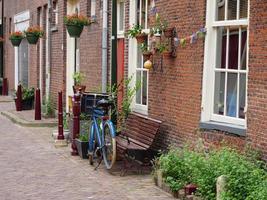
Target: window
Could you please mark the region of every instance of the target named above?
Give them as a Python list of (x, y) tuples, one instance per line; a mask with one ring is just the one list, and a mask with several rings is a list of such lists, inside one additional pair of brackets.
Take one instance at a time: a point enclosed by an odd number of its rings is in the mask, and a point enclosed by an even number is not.
[(96, 19), (96, 0), (91, 0), (91, 17), (93, 21)]
[[(136, 96), (133, 103), (133, 109), (137, 112), (139, 112), (143, 114), (147, 114), (148, 110), (148, 87), (149, 77), (148, 70), (143, 67), (144, 63), (142, 53), (140, 49), (137, 44), (136, 39), (130, 39), (129, 42), (129, 75), (135, 74), (134, 75), (135, 79), (135, 83), (141, 85), (139, 90), (136, 92)], [(131, 25), (136, 24), (140, 24), (143, 28), (143, 32), (149, 33), (149, 17), (148, 13), (149, 13), (150, 0), (136, 0), (131, 2), (130, 3), (130, 23)]]
[(58, 24), (58, 2), (57, 1), (53, 1), (53, 22), (55, 26)]
[(123, 37), (124, 35), (125, 14), (125, 4), (124, 0), (120, 0), (118, 1), (117, 10), (117, 29), (118, 27), (117, 33), (119, 37)]
[(246, 127), (247, 85), (248, 63), (248, 0), (208, 0), (207, 13), (207, 35), (205, 47), (204, 78), (202, 108), (202, 121), (212, 121), (236, 125)]

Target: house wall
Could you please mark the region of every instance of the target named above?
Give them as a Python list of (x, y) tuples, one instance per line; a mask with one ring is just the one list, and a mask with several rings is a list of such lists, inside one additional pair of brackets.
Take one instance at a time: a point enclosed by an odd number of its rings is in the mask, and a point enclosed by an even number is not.
[[(97, 1), (96, 14), (97, 17), (96, 22), (85, 28), (80, 38), (78, 39), (80, 44), (80, 71), (84, 73), (86, 77), (83, 82), (87, 87), (86, 91), (101, 91), (101, 56), (102, 34), (102, 6), (101, 1)], [(58, 91), (62, 89), (64, 97), (64, 102), (66, 98), (66, 79), (72, 79), (72, 75), (66, 76), (67, 44), (67, 34), (63, 19), (67, 12), (67, 0), (58, 0), (58, 23), (53, 30), (51, 34), (52, 41), (51, 44), (51, 83), (50, 88), (51, 90), (50, 95), (55, 106), (56, 104)], [(47, 65), (46, 54), (47, 46), (45, 37), (39, 41), (38, 45), (30, 45), (29, 50), (29, 86), (38, 87), (42, 86), (41, 88), (43, 97), (45, 95), (46, 81), (45, 82), (46, 72), (46, 63)], [(16, 14), (29, 9), (31, 18), (29, 23), (32, 25), (36, 25), (40, 22), (42, 27), (45, 31), (47, 11), (47, 0), (35, 0), (37, 1), (25, 0), (19, 1), (12, 0), (5, 2), (5, 16), (7, 20), (6, 26), (6, 30), (9, 30), (9, 18), (13, 18)], [(5, 77), (7, 77), (9, 82), (9, 90), (11, 91), (15, 89), (14, 81), (14, 48), (8, 40), (9, 33), (6, 31), (6, 40), (5, 47), (6, 51), (5, 58)], [(91, 0), (80, 0), (80, 13), (89, 17), (90, 17), (90, 10)], [(12, 20), (11, 26), (11, 30), (14, 31), (14, 24)], [(41, 82), (39, 79), (40, 73), (44, 78)], [(42, 21), (37, 19), (41, 12)], [(41, 73), (40, 71), (40, 54), (41, 58)], [(109, 4), (109, 11), (110, 9), (111, 4)]]
[[(177, 58), (164, 58), (163, 63), (163, 73), (158, 69), (149, 71), (149, 96), (148, 115), (163, 122), (156, 142), (155, 143), (155, 148), (166, 148), (170, 145), (181, 146), (185, 144), (196, 143), (201, 139), (206, 147), (216, 147), (224, 144), (243, 149), (249, 144), (258, 149), (262, 152), (265, 160), (267, 160), (267, 134), (266, 130), (267, 126), (266, 118), (267, 106), (267, 65), (267, 50), (265, 45), (267, 38), (267, 14), (266, 16), (267, 5), (266, 1), (262, 0), (258, 1), (250, 0), (249, 51), (249, 68), (248, 91), (247, 129), (245, 137), (240, 136), (227, 132), (200, 129), (201, 106), (204, 53), (204, 40), (199, 40), (194, 44), (188, 44), (184, 47), (178, 47), (177, 52)], [(178, 37), (181, 38), (188, 36), (205, 26), (206, 22), (206, 0), (181, 1), (171, 0), (166, 1), (155, 1), (160, 16), (168, 21), (169, 25), (177, 28)], [(129, 11), (126, 20), (126, 27), (130, 26), (128, 19)], [(155, 16), (150, 16), (152, 23)], [(127, 43), (125, 52), (128, 52), (127, 47)], [(126, 77), (128, 77), (127, 70)]]

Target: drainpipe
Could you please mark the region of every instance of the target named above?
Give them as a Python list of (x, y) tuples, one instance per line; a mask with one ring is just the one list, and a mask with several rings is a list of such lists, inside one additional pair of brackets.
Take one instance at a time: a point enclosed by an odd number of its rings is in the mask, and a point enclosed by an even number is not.
[(51, 63), (51, 28), (52, 12), (52, 0), (48, 0), (48, 14), (47, 35), (48, 44), (47, 48), (48, 52), (48, 57), (47, 61), (48, 61), (46, 69), (46, 100), (48, 100), (50, 95), (50, 85)]
[(106, 93), (107, 91), (107, 51), (108, 37), (107, 39), (108, 31), (108, 0), (103, 0), (103, 23), (102, 40), (102, 93)]
[[(0, 78), (4, 78), (4, 41), (1, 45), (1, 54), (2, 52), (1, 59), (1, 65), (0, 74)], [(1, 22), (1, 26), (2, 26), (0, 35), (3, 39), (4, 35), (4, 0), (2, 0), (2, 9), (1, 13), (2, 11)]]
[(117, 84), (117, 0), (113, 0), (112, 3), (112, 41), (111, 64), (111, 84), (112, 86), (116, 84)]

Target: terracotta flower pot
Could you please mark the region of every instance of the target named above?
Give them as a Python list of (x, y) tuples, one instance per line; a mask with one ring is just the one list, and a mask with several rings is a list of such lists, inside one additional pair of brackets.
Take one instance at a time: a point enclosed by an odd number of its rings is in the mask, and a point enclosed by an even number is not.
[(18, 47), (20, 44), (22, 40), (23, 39), (10, 39), (11, 42), (14, 47)]
[(82, 85), (74, 85), (73, 87), (73, 91), (75, 94), (79, 91), (81, 91), (81, 93), (84, 93), (86, 88), (86, 86)]
[(163, 54), (162, 55), (167, 58), (168, 57), (172, 57), (172, 51), (165, 51), (161, 53)]
[(142, 33), (137, 35), (136, 34), (136, 39), (138, 44), (141, 44), (145, 42), (147, 38), (147, 34), (146, 33)]
[(144, 61), (145, 61), (149, 60), (152, 55), (152, 52), (145, 52), (144, 51), (143, 56)]
[(80, 37), (81, 34), (83, 30), (84, 26), (70, 25), (66, 25), (68, 33), (69, 33), (70, 37), (74, 37), (76, 38)]
[(39, 37), (35, 35), (31, 34), (28, 34), (27, 33), (26, 38), (29, 44), (37, 44), (37, 43), (39, 39)]
[(173, 37), (174, 28), (172, 27), (170, 28), (166, 28), (164, 31), (164, 35), (166, 38), (170, 38)]

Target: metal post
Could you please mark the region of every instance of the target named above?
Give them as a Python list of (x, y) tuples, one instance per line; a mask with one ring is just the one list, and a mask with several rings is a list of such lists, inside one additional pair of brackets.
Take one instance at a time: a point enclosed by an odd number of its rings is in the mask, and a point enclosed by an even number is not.
[[(4, 57), (5, 59), (4, 52), (4, 41), (1, 45), (1, 62), (0, 66), (1, 64), (0, 77), (2, 77), (3, 79), (4, 75)], [(4, 37), (4, 25), (5, 27), (4, 20), (4, 0), (2, 0), (2, 9), (1, 24), (2, 26), (0, 35), (3, 39)]]
[(58, 135), (57, 139), (60, 140), (64, 140), (63, 127), (63, 112), (62, 97), (62, 91), (58, 92)]
[(80, 131), (80, 121), (79, 117), (80, 113), (80, 94), (79, 92), (75, 94), (74, 95), (73, 113), (73, 127), (72, 144), (72, 150), (71, 155), (75, 156), (78, 155), (77, 146), (76, 148), (75, 140), (78, 136)]
[(35, 92), (35, 120), (41, 120), (41, 103), (40, 94), (40, 90), (38, 87)]
[(7, 96), (8, 94), (8, 85), (7, 78), (3, 78), (2, 92), (3, 97), (4, 96)]
[(19, 84), (17, 89), (17, 93), (16, 106), (17, 111), (22, 111), (22, 88), (21, 84)]

